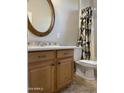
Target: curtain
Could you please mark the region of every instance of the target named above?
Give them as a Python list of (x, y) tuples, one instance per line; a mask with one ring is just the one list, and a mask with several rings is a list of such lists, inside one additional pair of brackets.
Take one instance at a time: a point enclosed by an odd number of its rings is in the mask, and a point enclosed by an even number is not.
[(81, 9), (80, 13), (81, 11), (80, 22), (80, 29), (79, 33), (78, 46), (81, 46), (82, 48), (82, 52), (81, 59), (90, 60), (91, 55), (90, 48), (91, 36), (91, 32), (92, 18), (92, 8), (90, 7), (86, 7), (88, 8), (82, 9)]

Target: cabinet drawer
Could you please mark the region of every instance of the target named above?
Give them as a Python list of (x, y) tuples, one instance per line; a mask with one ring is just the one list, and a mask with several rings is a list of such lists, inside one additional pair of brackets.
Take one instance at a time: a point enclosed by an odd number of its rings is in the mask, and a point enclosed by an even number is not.
[(28, 53), (28, 62), (37, 62), (47, 60), (55, 59), (56, 56), (55, 51), (41, 51), (39, 52), (32, 52)]
[(69, 57), (73, 57), (73, 50), (58, 50), (57, 53), (57, 58), (62, 58)]

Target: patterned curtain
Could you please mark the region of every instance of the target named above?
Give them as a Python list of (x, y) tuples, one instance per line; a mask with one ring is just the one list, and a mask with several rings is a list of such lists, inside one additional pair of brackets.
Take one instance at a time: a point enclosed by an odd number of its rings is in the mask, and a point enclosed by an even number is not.
[(91, 30), (92, 18), (92, 8), (91, 7), (87, 7), (87, 8), (81, 10), (80, 23), (80, 29), (78, 42), (78, 46), (81, 46), (82, 48), (82, 54), (81, 59), (90, 60), (91, 53), (90, 50), (91, 34)]

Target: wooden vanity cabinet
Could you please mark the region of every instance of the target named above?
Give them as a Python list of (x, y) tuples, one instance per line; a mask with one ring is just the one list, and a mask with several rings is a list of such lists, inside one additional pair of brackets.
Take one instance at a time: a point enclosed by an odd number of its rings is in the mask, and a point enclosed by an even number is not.
[(65, 86), (69, 84), (72, 80), (72, 60), (70, 59), (66, 59), (62, 60), (59, 60), (57, 67), (57, 89), (63, 88)]
[(54, 51), (37, 51), (39, 52), (35, 51), (37, 52), (29, 52), (28, 55), (28, 71), (29, 77), (28, 75), (29, 81), (28, 79), (29, 89), (29, 93), (50, 93), (54, 92), (55, 88), (55, 80), (54, 82), (55, 78), (54, 80), (55, 76), (55, 64), (56, 52)]
[(32, 91), (29, 93), (50, 93), (54, 91), (54, 79), (55, 75), (54, 77), (55, 73), (55, 68), (54, 63), (49, 61), (50, 62), (45, 62), (45, 64), (42, 64), (40, 63), (36, 65), (32, 66), (29, 68), (29, 73), (28, 71), (29, 75), (29, 87), (34, 89), (29, 91)]
[(62, 88), (71, 83), (73, 74), (73, 50), (61, 50), (57, 51), (57, 88), (58, 90)]
[(73, 50), (55, 50), (51, 51), (43, 51), (29, 52), (28, 55), (28, 81), (29, 89), (29, 93), (54, 93), (58, 91), (62, 88), (66, 86), (70, 83), (71, 83), (73, 74), (73, 66), (72, 68), (73, 60)]

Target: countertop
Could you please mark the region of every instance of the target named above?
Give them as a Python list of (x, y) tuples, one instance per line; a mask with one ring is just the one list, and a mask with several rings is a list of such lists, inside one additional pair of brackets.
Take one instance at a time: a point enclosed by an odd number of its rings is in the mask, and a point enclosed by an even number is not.
[(72, 46), (29, 46), (28, 49), (28, 51), (34, 51), (47, 50), (53, 50), (66, 49), (71, 49), (80, 48), (82, 47)]

